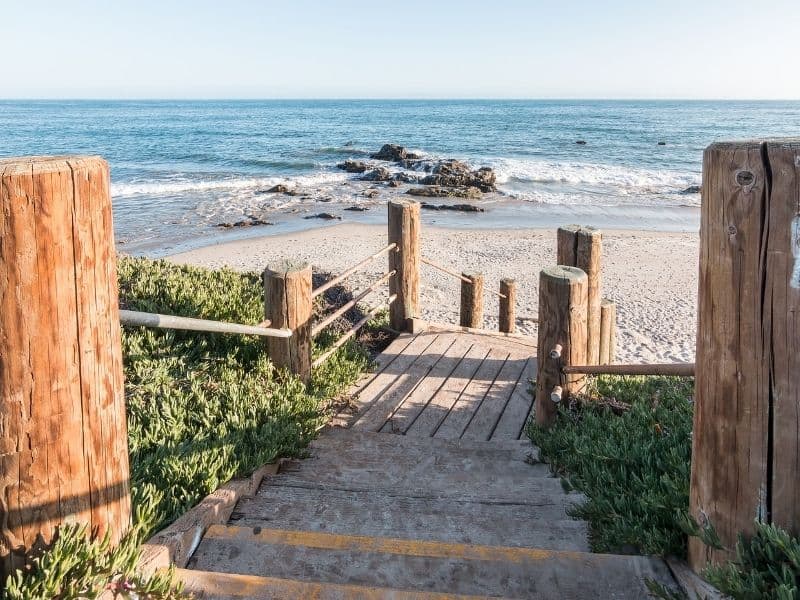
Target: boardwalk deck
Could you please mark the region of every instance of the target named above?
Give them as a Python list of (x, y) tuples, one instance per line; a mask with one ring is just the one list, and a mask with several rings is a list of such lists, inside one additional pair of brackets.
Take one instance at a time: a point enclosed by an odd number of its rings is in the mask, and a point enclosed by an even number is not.
[(378, 370), (356, 388), (352, 408), (340, 414), (336, 423), (355, 429), (414, 436), (481, 440), (520, 439), (532, 405), (530, 382), (535, 373), (535, 346), (529, 338), (460, 331), (432, 327), (423, 333), (401, 335), (377, 359)]

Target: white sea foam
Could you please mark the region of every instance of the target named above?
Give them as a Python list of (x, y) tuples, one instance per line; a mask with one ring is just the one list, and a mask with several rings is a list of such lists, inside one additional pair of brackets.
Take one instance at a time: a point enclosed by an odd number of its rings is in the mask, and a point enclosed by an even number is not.
[(692, 185), (698, 185), (701, 177), (695, 173), (629, 167), (621, 165), (598, 164), (563, 161), (526, 160), (522, 159), (494, 158), (484, 162), (496, 170), (498, 184), (521, 183), (562, 184), (609, 187), (619, 194), (638, 193), (660, 193), (679, 192)]
[(167, 196), (209, 192), (230, 193), (253, 191), (270, 187), (280, 183), (299, 188), (337, 184), (347, 180), (347, 173), (323, 171), (321, 172), (291, 177), (221, 177), (217, 179), (204, 180), (200, 179), (179, 179), (121, 183), (112, 184), (111, 189), (113, 197), (129, 197), (146, 195), (151, 196)]

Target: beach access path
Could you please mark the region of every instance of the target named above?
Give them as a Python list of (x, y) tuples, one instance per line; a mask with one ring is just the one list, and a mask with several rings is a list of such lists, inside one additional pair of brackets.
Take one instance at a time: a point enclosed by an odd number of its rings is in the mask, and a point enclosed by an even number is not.
[(186, 567), (177, 571), (188, 590), (205, 599), (266, 598), (370, 599), (561, 598), (647, 598), (648, 579), (673, 589), (675, 582), (665, 562), (653, 557), (594, 554), (589, 552), (587, 524), (568, 517), (569, 507), (582, 499), (581, 494), (568, 493), (542, 462), (523, 430), (533, 411), (530, 384), (536, 368), (535, 343), (525, 336), (468, 331), (453, 327), (421, 325), (419, 333), (400, 334), (377, 359), (375, 369), (355, 385), (352, 402), (311, 446), (309, 458), (283, 463), (277, 474), (265, 478), (254, 496), (241, 498), (226, 524), (210, 526)]

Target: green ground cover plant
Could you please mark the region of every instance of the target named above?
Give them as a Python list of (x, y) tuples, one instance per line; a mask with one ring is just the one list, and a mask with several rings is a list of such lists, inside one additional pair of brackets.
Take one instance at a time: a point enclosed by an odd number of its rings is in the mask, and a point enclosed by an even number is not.
[[(637, 553), (686, 557), (687, 534), (699, 535), (708, 543), (715, 544), (714, 529), (700, 531), (688, 514), (693, 408), (693, 379), (671, 377), (602, 377), (593, 379), (585, 397), (559, 406), (555, 424), (547, 429), (532, 425), (529, 429), (530, 438), (540, 449), (542, 459), (549, 462), (554, 473), (561, 477), (565, 487), (583, 492), (587, 500), (574, 509), (573, 516), (589, 521), (591, 549), (598, 552)], [(740, 538), (734, 562), (705, 571), (706, 578), (724, 593), (738, 600), (765, 598), (784, 600), (800, 598), (800, 542), (775, 526), (757, 523), (755, 535), (750, 539)]]
[[(136, 576), (134, 569), (140, 544), (157, 530), (168, 524), (220, 485), (234, 477), (245, 475), (278, 457), (300, 456), (349, 386), (362, 374), (371, 360), (365, 348), (357, 340), (346, 344), (323, 365), (315, 370), (308, 386), (286, 373), (277, 373), (265, 355), (264, 339), (253, 336), (211, 334), (125, 327), (122, 335), (133, 503), (135, 512), (134, 525), (118, 548), (110, 551), (107, 540), (86, 541), (85, 531), (79, 527), (64, 528), (51, 551), (38, 558), (27, 573), (9, 579), (3, 596), (10, 599), (57, 598), (93, 598), (107, 588), (126, 596), (144, 598), (168, 598), (174, 595), (167, 575), (145, 580)], [(121, 258), (118, 264), (121, 306), (128, 309), (250, 324), (263, 321), (263, 294), (259, 275), (210, 270), (139, 258)], [(336, 328), (320, 336), (313, 353), (319, 355), (338, 337)], [(376, 324), (371, 326), (360, 339), (380, 337)]]

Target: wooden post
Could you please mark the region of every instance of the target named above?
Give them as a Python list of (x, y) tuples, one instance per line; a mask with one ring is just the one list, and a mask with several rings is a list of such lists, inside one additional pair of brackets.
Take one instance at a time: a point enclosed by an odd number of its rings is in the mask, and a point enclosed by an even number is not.
[(573, 224), (558, 228), (557, 233), (557, 265), (576, 266), (577, 262), (577, 233), (582, 228), (578, 225)]
[(0, 562), (3, 578), (24, 564), (25, 556), (49, 545), (58, 526), (66, 521), (83, 523), (102, 536), (108, 531), (114, 544), (130, 525), (129, 465), (124, 394), (116, 264), (107, 162), (97, 157), (0, 159), (0, 492), (3, 526), (0, 530)]
[(514, 279), (508, 278), (503, 278), (500, 283), (500, 292), (505, 298), (501, 297), (499, 304), (499, 331), (506, 333), (515, 333), (516, 307), (516, 283)]
[(601, 303), (600, 342), (599, 365), (609, 365), (615, 363), (616, 353), (616, 306), (614, 302), (608, 299), (603, 299)]
[(462, 273), (462, 276), (470, 280), (469, 282), (462, 280), (461, 283), (460, 306), (460, 326), (480, 329), (484, 327), (484, 312), (483, 292), (484, 276), (479, 273)]
[(390, 307), (390, 327), (398, 331), (410, 331), (411, 320), (419, 317), (420, 229), (420, 206), (417, 202), (393, 201), (388, 202), (388, 241), (397, 245), (396, 250), (389, 253), (389, 271), (396, 270), (396, 275), (389, 280), (390, 295), (397, 294), (397, 299)]
[(561, 385), (565, 399), (582, 389), (585, 383), (585, 375), (562, 376), (561, 365), (578, 365), (585, 364), (586, 352), (588, 281), (586, 274), (578, 268), (566, 266), (558, 266), (542, 270), (540, 274), (539, 293), (538, 372), (535, 407), (537, 424), (551, 425), (557, 409), (551, 399), (554, 387)]
[(310, 264), (286, 260), (267, 267), (263, 275), (266, 319), (270, 321), (273, 328), (289, 328), (292, 332), (292, 338), (268, 337), (266, 342), (269, 358), (277, 368), (285, 368), (307, 383), (311, 374), (311, 356), (312, 270)]
[(715, 143), (705, 150), (703, 163), (695, 401), (690, 498), (690, 514), (702, 525), (712, 525), (726, 550), (712, 550), (695, 537), (689, 540), (689, 562), (694, 570), (730, 559), (738, 533), (752, 534), (756, 517), (775, 524), (798, 536), (800, 529), (800, 280), (800, 140), (783, 141)]
[(588, 282), (587, 327), (587, 364), (599, 364), (600, 358), (601, 286), (602, 275), (601, 271), (602, 235), (600, 231), (591, 227), (582, 227), (577, 233), (576, 267), (582, 270), (587, 274)]

